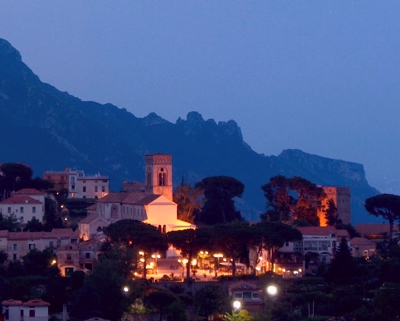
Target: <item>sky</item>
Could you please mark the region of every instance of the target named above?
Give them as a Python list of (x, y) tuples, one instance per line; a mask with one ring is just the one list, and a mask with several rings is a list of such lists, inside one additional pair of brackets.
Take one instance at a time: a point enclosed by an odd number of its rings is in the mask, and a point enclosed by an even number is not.
[(0, 0), (0, 37), (10, 42), (22, 55), (22, 59), (42, 81), (48, 83), (81, 99), (112, 104), (128, 110), (138, 117), (143, 117), (153, 112), (174, 124), (179, 117), (185, 119), (189, 111), (197, 111), (206, 119), (213, 119), (217, 122), (235, 120), (242, 131), (244, 140), (257, 152), (267, 155), (279, 155), (284, 149), (299, 149), (311, 154), (363, 164), (370, 184), (383, 192), (400, 194), (400, 1), (341, 1), (301, 0), (251, 1), (207, 1), (57, 0)]

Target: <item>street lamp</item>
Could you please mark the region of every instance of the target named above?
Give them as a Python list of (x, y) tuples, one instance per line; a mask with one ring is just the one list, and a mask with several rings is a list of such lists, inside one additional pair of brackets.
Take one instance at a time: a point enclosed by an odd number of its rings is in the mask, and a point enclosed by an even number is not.
[(155, 273), (157, 276), (158, 268), (158, 260), (161, 256), (160, 255), (156, 253), (157, 254), (153, 254), (152, 256), (153, 260), (154, 258), (156, 263), (155, 272), (157, 273)]
[(128, 286), (124, 286), (123, 289), (123, 290), (126, 295), (129, 291), (129, 287)]
[(214, 253), (216, 254), (212, 255), (218, 259), (217, 263), (218, 262), (217, 266), (217, 270), (219, 270), (219, 265), (220, 267), (219, 260), (219, 259), (223, 257), (223, 254), (221, 253)]
[(234, 300), (232, 304), (233, 307), (236, 312), (240, 310), (241, 306), (241, 302), (238, 300)]
[(274, 285), (269, 285), (267, 288), (267, 292), (271, 297), (272, 295), (272, 297), (276, 295), (278, 291), (278, 288)]

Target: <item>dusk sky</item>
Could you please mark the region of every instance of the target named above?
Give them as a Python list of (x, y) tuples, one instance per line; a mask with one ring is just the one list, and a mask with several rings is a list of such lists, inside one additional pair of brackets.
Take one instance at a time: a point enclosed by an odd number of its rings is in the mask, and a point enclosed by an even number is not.
[[(400, 1), (216, 1), (135, 1), (129, 0), (107, 1), (37, 0), (33, 1), (1, 0), (0, 5), (0, 38), (6, 39), (21, 53), (23, 61), (44, 81), (81, 99), (113, 104), (128, 110), (138, 117), (144, 117), (152, 111), (174, 124), (179, 117), (186, 119), (187, 112), (198, 111), (206, 119), (221, 121), (235, 120), (241, 129), (245, 140), (256, 152), (268, 155), (278, 155), (282, 150), (291, 148), (326, 157), (364, 164), (369, 183), (383, 192), (400, 193)], [(390, 190), (389, 183), (397, 182), (396, 189)]]

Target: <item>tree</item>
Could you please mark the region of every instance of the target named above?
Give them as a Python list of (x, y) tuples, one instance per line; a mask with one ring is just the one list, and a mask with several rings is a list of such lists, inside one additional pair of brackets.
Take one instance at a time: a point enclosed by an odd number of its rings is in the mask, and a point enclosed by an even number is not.
[(200, 212), (204, 202), (202, 197), (204, 192), (201, 188), (192, 187), (188, 184), (184, 184), (183, 179), (181, 185), (176, 188), (173, 198), (174, 202), (177, 203), (178, 219), (191, 223), (194, 223), (195, 215)]
[(73, 298), (70, 311), (71, 315), (79, 319), (87, 319), (91, 317), (96, 317), (100, 315), (107, 319), (114, 321), (120, 320), (123, 313), (128, 310), (130, 299), (123, 290), (124, 286), (128, 286), (129, 289), (133, 288), (133, 284), (122, 275), (122, 268), (118, 261), (106, 258), (102, 258), (94, 267), (93, 271), (85, 278), (83, 287), (77, 291)]
[(151, 257), (151, 255), (157, 252), (165, 252), (168, 247), (167, 238), (155, 227), (149, 224), (144, 223), (140, 221), (128, 219), (124, 219), (116, 222), (107, 227), (104, 232), (112, 243), (119, 243), (124, 246), (134, 248), (136, 253), (143, 252), (142, 259), (143, 257), (143, 277), (146, 278), (146, 271), (147, 273), (146, 264), (147, 260)]
[(196, 218), (197, 222), (211, 225), (230, 222), (236, 220), (241, 220), (241, 213), (235, 209), (234, 201), (233, 198), (242, 196), (244, 189), (244, 184), (234, 178), (225, 176), (215, 176), (213, 177), (205, 178), (194, 187), (204, 190), (205, 203), (204, 204), (201, 211)]
[(354, 276), (355, 270), (355, 263), (346, 239), (343, 237), (338, 247), (337, 248), (333, 258), (329, 266), (327, 274), (327, 278), (329, 281), (333, 281), (346, 282)]
[(236, 263), (240, 257), (242, 257), (245, 252), (247, 259), (249, 251), (248, 253), (251, 238), (253, 237), (252, 230), (247, 222), (241, 222), (237, 221), (228, 223), (216, 225), (213, 228), (213, 236), (212, 240), (215, 248), (221, 251), (231, 259), (232, 267), (232, 276), (234, 277), (236, 274)]
[(300, 231), (286, 224), (279, 222), (263, 221), (256, 224), (252, 227), (253, 231), (253, 240), (257, 242), (252, 244), (259, 250), (264, 248), (267, 252), (268, 260), (271, 264), (270, 269), (272, 272), (275, 260), (275, 256), (278, 250), (283, 247), (286, 242), (293, 242), (302, 240), (302, 235)]
[(50, 278), (60, 276), (60, 271), (57, 266), (52, 264), (52, 262), (55, 258), (54, 254), (50, 251), (47, 250), (43, 251), (39, 251), (35, 249), (30, 251), (26, 255), (22, 257), (23, 266), (25, 270), (27, 275), (38, 275), (48, 277)]
[(18, 190), (23, 187), (26, 182), (30, 181), (33, 173), (32, 169), (27, 165), (19, 163), (5, 163), (0, 166), (0, 171), (3, 174), (2, 185), (0, 190), (5, 191), (4, 198), (7, 198), (11, 196), (11, 192)]
[(337, 208), (333, 199), (329, 199), (327, 204), (327, 208), (325, 211), (325, 215), (326, 221), (328, 226), (333, 226), (336, 224), (338, 217), (338, 213)]
[(43, 224), (44, 226), (44, 230), (46, 231), (50, 231), (55, 228), (63, 228), (64, 226), (61, 217), (57, 212), (57, 206), (55, 202), (50, 198), (46, 197), (48, 198), (45, 198), (45, 213), (43, 218), (44, 222)]
[(39, 232), (44, 230), (44, 226), (43, 225), (39, 220), (34, 217), (29, 221), (28, 221), (23, 231), (35, 232)]
[(155, 307), (159, 312), (160, 314), (160, 321), (162, 321), (163, 317), (164, 309), (172, 304), (177, 301), (178, 301), (178, 299), (172, 292), (163, 290), (156, 290), (150, 292), (145, 299), (145, 302), (150, 305)]
[(393, 244), (393, 229), (394, 223), (400, 219), (400, 196), (391, 194), (379, 194), (381, 195), (374, 196), (367, 199), (366, 200), (364, 205), (366, 210), (371, 214), (378, 217), (380, 216), (389, 221), (389, 242)]
[(12, 213), (8, 215), (3, 215), (1, 212), (0, 215), (0, 230), (7, 230), (11, 232), (14, 232), (18, 230), (19, 222), (19, 221), (16, 216)]
[(226, 307), (228, 303), (227, 301), (227, 297), (222, 288), (217, 284), (215, 285), (207, 285), (203, 287), (195, 293), (194, 298), (194, 303), (196, 310), (196, 314), (201, 316), (208, 317), (214, 314), (218, 313), (222, 313)]
[(287, 178), (281, 175), (279, 175), (271, 178), (269, 183), (264, 185), (261, 187), (267, 200), (266, 209), (266, 213), (261, 216), (262, 219), (292, 223), (295, 220), (305, 219), (313, 225), (319, 225), (317, 213), (321, 206), (321, 202), (326, 195), (321, 187), (316, 186), (315, 184), (301, 177), (297, 177)]
[(186, 266), (186, 271), (187, 279), (191, 278), (190, 277), (190, 267), (192, 260), (193, 256), (201, 250), (205, 248), (209, 248), (210, 244), (210, 239), (211, 233), (210, 229), (206, 228), (200, 228), (196, 229), (188, 229), (168, 232), (167, 236), (168, 242), (174, 246), (177, 249), (181, 250), (181, 254), (183, 257), (187, 257), (189, 263)]

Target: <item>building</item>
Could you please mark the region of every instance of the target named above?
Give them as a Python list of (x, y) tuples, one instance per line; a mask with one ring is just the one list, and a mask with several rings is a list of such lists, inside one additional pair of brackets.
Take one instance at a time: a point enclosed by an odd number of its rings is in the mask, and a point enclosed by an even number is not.
[(350, 187), (340, 186), (322, 186), (324, 191), (327, 196), (322, 202), (322, 209), (318, 210), (318, 215), (320, 222), (320, 226), (327, 226), (324, 209), (325, 211), (328, 207), (328, 201), (332, 199), (337, 209), (338, 219), (342, 221), (345, 224), (351, 224), (351, 202)]
[(263, 292), (261, 288), (256, 285), (250, 282), (242, 281), (238, 281), (230, 284), (229, 287), (229, 294), (231, 301), (238, 300), (241, 304), (241, 308), (249, 311), (253, 311), (262, 309), (263, 304), (262, 295)]
[[(389, 239), (390, 229), (390, 225), (387, 223), (360, 223), (355, 226), (356, 232), (360, 233), (361, 237), (365, 238), (374, 242), (378, 242)], [(393, 228), (393, 236), (394, 236), (399, 233), (399, 225), (394, 223)]]
[(84, 172), (85, 171), (68, 168), (63, 171), (46, 171), (43, 176), (44, 179), (52, 182), (56, 185), (54, 187), (56, 191), (60, 191), (63, 189), (68, 189), (68, 198), (89, 198), (98, 199), (108, 194), (110, 190), (109, 187), (109, 180), (108, 176), (103, 176), (99, 173), (93, 176), (86, 176)]
[(350, 240), (350, 249), (353, 256), (354, 257), (363, 257), (366, 259), (368, 259), (376, 255), (376, 250), (377, 244), (372, 241), (365, 238), (357, 237), (356, 237)]
[(39, 299), (35, 299), (24, 302), (17, 300), (12, 300), (8, 300), (2, 301), (4, 320), (7, 321), (48, 321), (49, 317), (48, 311), (49, 303)]
[(124, 182), (124, 190), (121, 192), (112, 192), (98, 200), (95, 208), (90, 206), (90, 215), (79, 223), (80, 238), (84, 240), (88, 240), (100, 236), (103, 228), (113, 223), (123, 219), (135, 219), (155, 226), (163, 233), (174, 230), (192, 228), (196, 228), (192, 224), (177, 219), (177, 204), (173, 202), (172, 167), (172, 159), (171, 155), (163, 154), (156, 154), (152, 155), (146, 155), (146, 160), (145, 175), (146, 183), (143, 185), (137, 182), (133, 183)]
[(314, 273), (320, 264), (328, 264), (335, 254), (337, 246), (343, 237), (350, 243), (350, 236), (346, 230), (338, 230), (333, 227), (328, 227), (308, 226), (306, 227), (298, 227), (297, 229), (302, 233), (303, 237), (301, 241), (285, 243), (285, 246), (280, 249), (276, 255), (275, 266), (275, 272), (286, 277), (300, 276), (306, 272)]
[(39, 251), (50, 250), (54, 250), (59, 247), (70, 243), (74, 244), (78, 244), (78, 233), (73, 231), (72, 229), (54, 229), (50, 232), (10, 232), (6, 230), (0, 230), (0, 251), (7, 253), (9, 260), (19, 260), (31, 250), (35, 249)]
[(26, 223), (34, 218), (43, 223), (43, 219), (45, 211), (45, 194), (35, 189), (23, 189), (14, 193), (8, 198), (0, 202), (0, 213), (7, 216), (13, 214), (20, 221), (21, 225), (25, 225)]

